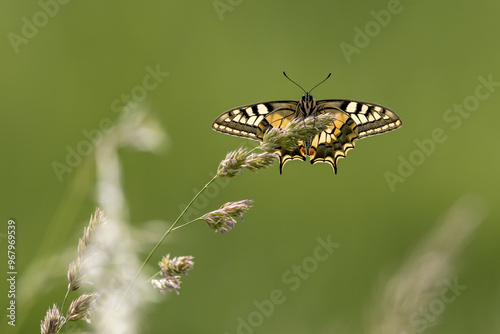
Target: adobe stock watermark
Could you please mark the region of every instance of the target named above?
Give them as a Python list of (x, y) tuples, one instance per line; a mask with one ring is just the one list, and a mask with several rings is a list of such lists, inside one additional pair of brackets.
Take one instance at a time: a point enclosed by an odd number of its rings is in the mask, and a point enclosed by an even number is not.
[[(440, 127), (435, 127), (426, 138), (413, 140), (416, 147), (407, 155), (398, 155), (399, 164), (395, 172), (389, 171), (384, 171), (384, 176), (389, 187), (393, 193), (396, 189), (396, 185), (403, 182), (408, 178), (413, 175), (417, 167), (422, 165), (432, 154), (434, 154), (438, 145), (443, 143), (448, 140), (447, 129)], [(456, 130), (460, 128), (464, 120), (470, 117), (479, 107), (482, 101), (487, 100), (496, 90), (500, 86), (500, 82), (493, 81), (492, 74), (485, 76), (480, 75), (477, 79), (479, 82), (475, 88), (474, 93), (465, 97), (462, 103), (456, 103), (450, 108), (444, 111), (443, 116), (443, 120), (452, 130)]]
[(49, 23), (50, 19), (54, 18), (59, 12), (61, 5), (67, 5), (71, 0), (39, 0), (37, 5), (41, 8), (29, 17), (23, 16), (21, 19), (22, 24), (20, 30), (20, 34), (12, 32), (7, 33), (7, 37), (15, 53), (18, 54), (20, 50), (20, 46), (28, 44), (31, 39), (35, 38), (38, 34), (40, 29), (44, 28)]
[[(318, 269), (319, 265), (329, 259), (336, 248), (340, 247), (340, 244), (331, 242), (331, 235), (324, 238), (320, 237), (316, 238), (317, 244), (314, 249), (311, 256), (306, 257), (298, 264), (293, 265), (282, 274), (281, 280), (287, 287), (283, 289), (274, 289), (269, 294), (269, 298), (260, 301), (255, 299), (252, 303), (253, 309), (246, 317), (238, 316), (236, 320), (237, 324), (235, 334), (250, 334), (254, 333), (255, 329), (263, 325), (266, 319), (270, 317), (274, 314), (276, 307), (284, 303), (287, 299), (287, 294), (297, 290), (302, 284), (306, 280)], [(225, 334), (229, 334), (227, 331)]]
[(120, 114), (117, 120), (113, 121), (108, 118), (101, 119), (98, 127), (90, 130), (84, 129), (81, 132), (85, 138), (78, 142), (74, 148), (68, 145), (65, 148), (67, 153), (64, 162), (54, 161), (51, 165), (59, 181), (63, 181), (65, 174), (70, 174), (76, 167), (80, 165), (84, 158), (92, 153), (97, 145), (101, 143), (105, 134), (113, 130), (117, 123), (128, 115), (138, 104), (146, 99), (149, 93), (160, 85), (169, 74), (168, 72), (161, 72), (159, 63), (154, 67), (146, 66), (146, 73), (143, 78), (141, 84), (135, 86), (126, 94), (121, 94), (120, 98), (113, 100), (111, 104), (111, 110)]
[(215, 10), (220, 20), (223, 21), (224, 19), (224, 14), (227, 12), (233, 12), (236, 7), (240, 5), (243, 1), (244, 0), (214, 0), (212, 4), (213, 4)]
[[(422, 306), (410, 315), (409, 320), (409, 325), (415, 329), (419, 334), (428, 328), (437, 325), (436, 321), (438, 316), (443, 313), (448, 305), (456, 301), (457, 297), (461, 295), (463, 291), (467, 289), (467, 285), (462, 285), (458, 283), (458, 278), (455, 278), (452, 283), (448, 280), (444, 280), (444, 287), (439, 294), (429, 302), (426, 306)], [(398, 334), (407, 334), (408, 332), (402, 331)], [(415, 332), (413, 330), (409, 332)]]
[(382, 29), (387, 27), (392, 20), (393, 16), (400, 14), (404, 8), (400, 1), (401, 0), (389, 0), (386, 5), (386, 9), (377, 10), (371, 10), (370, 15), (374, 18), (364, 25), (363, 29), (356, 25), (353, 29), (355, 33), (352, 44), (345, 42), (341, 42), (339, 46), (348, 64), (352, 63), (352, 55), (361, 53), (361, 50), (367, 47), (373, 39), (381, 33)]

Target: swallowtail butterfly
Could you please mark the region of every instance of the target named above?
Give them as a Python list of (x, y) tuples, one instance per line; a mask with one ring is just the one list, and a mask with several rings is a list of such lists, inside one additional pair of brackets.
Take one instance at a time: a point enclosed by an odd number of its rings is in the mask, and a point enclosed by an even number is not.
[[(353, 148), (356, 140), (370, 136), (390, 131), (401, 127), (402, 123), (399, 117), (391, 110), (378, 104), (349, 100), (315, 100), (310, 93), (317, 85), (307, 92), (292, 80), (283, 72), (286, 77), (305, 92), (300, 101), (274, 101), (257, 103), (241, 106), (227, 111), (220, 115), (212, 124), (213, 130), (235, 136), (262, 141), (265, 132), (272, 127), (285, 128), (292, 119), (304, 119), (309, 116), (327, 113), (331, 113), (335, 118), (334, 122), (330, 125), (328, 130), (322, 132), (305, 142), (299, 142), (294, 150), (281, 149), (276, 152), (279, 157), (281, 174), (285, 163), (291, 160), (300, 160), (305, 161), (308, 154), (311, 164), (323, 162), (331, 165), (335, 173), (337, 173), (337, 160), (346, 156), (347, 151)], [(321, 83), (329, 78), (330, 74)]]

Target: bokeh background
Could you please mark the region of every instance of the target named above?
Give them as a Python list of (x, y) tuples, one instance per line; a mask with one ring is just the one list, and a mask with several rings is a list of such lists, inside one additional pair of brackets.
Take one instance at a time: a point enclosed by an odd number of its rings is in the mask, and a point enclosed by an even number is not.
[[(9, 0), (0, 4), (1, 130), (0, 200), (2, 209), (2, 247), (5, 251), (7, 219), (16, 220), (18, 285), (17, 322), (14, 328), (1, 321), (2, 333), (37, 332), (48, 306), (61, 302), (65, 292), (67, 263), (75, 256), (78, 239), (96, 205), (95, 146), (69, 171), (58, 178), (53, 162), (65, 164), (69, 150), (82, 148), (86, 133), (101, 129), (103, 120), (119, 121), (126, 96), (139, 92), (149, 68), (167, 72), (142, 100), (139, 107), (149, 112), (148, 119), (166, 133), (162, 150), (154, 153), (125, 148), (120, 150), (121, 178), (131, 227), (148, 232), (149, 221), (173, 222), (181, 208), (208, 181), (227, 152), (243, 145), (253, 147), (255, 143), (211, 131), (211, 122), (226, 109), (253, 102), (299, 99), (303, 92), (283, 77), (283, 69), (307, 90), (332, 72), (332, 78), (313, 91), (316, 99), (343, 98), (374, 102), (390, 107), (404, 120), (401, 130), (357, 142), (356, 148), (340, 161), (336, 176), (327, 164), (289, 162), (280, 177), (277, 166), (255, 173), (245, 172), (226, 183), (201, 206), (200, 214), (215, 209), (227, 201), (253, 199), (254, 207), (234, 230), (225, 235), (215, 234), (201, 222), (176, 232), (160, 249), (152, 265), (165, 253), (195, 256), (195, 268), (184, 278), (180, 295), (168, 295), (140, 310), (140, 333), (174, 332), (179, 333), (377, 333), (374, 314), (383, 312), (379, 319), (403, 316), (401, 331), (435, 333), (500, 332), (499, 203), (498, 106), (500, 102), (500, 46), (498, 42), (500, 3), (493, 1), (318, 1), (299, 2), (281, 1), (118, 1), (20, 2)], [(469, 213), (461, 224), (477, 224), (456, 248), (451, 247), (455, 233), (452, 222), (441, 252), (450, 252), (450, 270), (416, 292), (421, 304), (406, 301), (404, 296), (385, 310), (380, 304), (389, 282), (409, 260), (424, 239), (432, 235), (451, 207)], [(319, 238), (329, 238), (340, 246), (324, 261), (316, 263), (294, 292), (282, 277), (296, 265), (311, 264)], [(287, 298), (260, 321), (255, 304), (268, 299), (276, 288)], [(455, 279), (465, 287), (452, 303), (438, 303), (440, 292)], [(144, 259), (152, 244), (137, 249), (139, 259)], [(258, 325), (239, 329), (239, 317)], [(43, 266), (45, 260), (55, 257), (61, 266)], [(93, 327), (84, 325), (69, 331), (91, 331)], [(429, 143), (427, 154), (415, 141)], [(7, 306), (6, 289), (2, 289), (2, 306)], [(439, 141), (432, 139), (434, 130), (440, 131)], [(453, 110), (454, 106), (466, 110), (461, 115)], [(480, 78), (494, 83), (487, 87)], [(411, 167), (400, 167), (409, 160)], [(422, 252), (433, 253), (432, 247)]]

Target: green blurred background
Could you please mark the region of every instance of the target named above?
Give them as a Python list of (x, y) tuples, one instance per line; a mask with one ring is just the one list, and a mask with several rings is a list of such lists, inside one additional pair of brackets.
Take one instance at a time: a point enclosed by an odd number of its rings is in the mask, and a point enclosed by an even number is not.
[[(160, 249), (173, 255), (193, 254), (197, 265), (184, 279), (180, 296), (171, 295), (143, 310), (141, 333), (237, 333), (238, 317), (246, 318), (257, 309), (253, 302), (268, 299), (275, 288), (285, 292), (286, 300), (252, 332), (259, 333), (358, 333), (370, 330), (366, 319), (376, 304), (376, 296), (389, 278), (450, 207), (464, 194), (476, 193), (491, 210), (458, 257), (455, 276), (468, 288), (426, 329), (426, 333), (498, 333), (500, 329), (499, 209), (499, 172), (498, 137), (500, 86), (481, 87), (480, 77), (500, 82), (500, 44), (498, 40), (500, 3), (493, 1), (373, 1), (369, 2), (335, 1), (151, 1), (140, 4), (134, 1), (72, 1), (61, 5), (45, 23), (41, 15), (37, 33), (23, 40), (22, 29), (44, 7), (39, 3), (7, 0), (1, 3), (1, 132), (1, 169), (2, 245), (5, 245), (6, 222), (10, 217), (17, 221), (17, 269), (20, 282), (36, 256), (49, 256), (76, 247), (82, 229), (96, 206), (93, 154), (60, 181), (52, 166), (54, 161), (65, 163), (67, 147), (74, 148), (85, 138), (83, 130), (99, 129), (102, 119), (119, 119), (111, 103), (142, 83), (148, 67), (170, 73), (156, 88), (149, 91), (144, 103), (168, 134), (168, 148), (160, 155), (128, 150), (120, 152), (125, 193), (132, 223), (139, 228), (148, 220), (172, 221), (179, 215), (179, 205), (188, 201), (207, 182), (225, 153), (240, 146), (243, 140), (211, 131), (211, 122), (224, 110), (253, 102), (300, 99), (302, 92), (282, 76), (283, 69), (307, 90), (332, 72), (332, 78), (313, 91), (316, 99), (346, 98), (374, 102), (390, 107), (404, 120), (402, 129), (362, 141), (339, 164), (336, 176), (329, 165), (289, 162), (281, 177), (277, 167), (236, 177), (211, 200), (204, 211), (214, 210), (227, 201), (254, 199), (254, 207), (234, 230), (221, 237), (200, 224), (181, 230)], [(4, 315), (1, 328), (13, 333), (37, 332), (47, 307), (62, 300), (67, 285), (63, 268), (50, 283), (31, 291), (33, 304), (28, 308), (18, 304), (16, 328), (7, 326)], [(329, 237), (341, 246), (292, 292), (281, 275), (313, 254), (319, 238)], [(390, 186), (386, 172), (397, 174), (401, 161), (412, 157), (420, 162), (408, 176)], [(429, 141), (435, 129), (442, 129), (446, 138), (428, 155), (421, 154), (415, 141)], [(471, 111), (464, 117), (446, 110), (466, 103)], [(351, 54), (341, 51), (347, 44), (358, 49)], [(62, 227), (46, 235), (49, 224)], [(489, 93), (487, 98), (473, 98), (477, 92)], [(355, 37), (368, 27), (368, 38)], [(7, 305), (6, 293), (2, 292), (3, 305)]]

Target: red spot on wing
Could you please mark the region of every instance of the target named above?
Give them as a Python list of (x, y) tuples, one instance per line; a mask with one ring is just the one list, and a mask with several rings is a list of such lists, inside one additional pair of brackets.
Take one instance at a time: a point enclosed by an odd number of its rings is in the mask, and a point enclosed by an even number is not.
[(314, 155), (316, 151), (315, 150), (314, 148), (310, 148), (309, 155), (312, 156)]
[(303, 155), (306, 155), (306, 151), (304, 147), (300, 147), (302, 148), (300, 150)]

